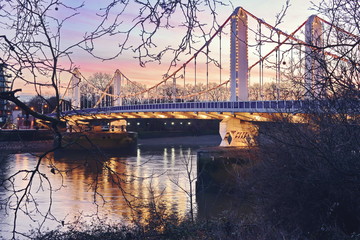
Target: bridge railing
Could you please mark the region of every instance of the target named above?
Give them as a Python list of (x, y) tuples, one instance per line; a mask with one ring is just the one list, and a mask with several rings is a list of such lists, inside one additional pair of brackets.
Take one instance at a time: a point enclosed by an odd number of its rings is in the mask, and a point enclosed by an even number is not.
[(319, 114), (324, 113), (339, 114), (337, 113), (354, 114), (359, 114), (360, 110), (360, 104), (359, 100), (351, 100), (345, 99), (342, 101), (333, 102), (328, 100), (297, 100), (247, 101), (238, 101), (232, 102), (228, 101), (220, 102), (189, 102), (167, 103), (155, 103), (106, 107), (83, 109), (66, 111), (62, 112), (62, 116), (77, 115), (94, 115), (99, 114), (122, 113), (153, 112), (229, 112), (234, 113), (238, 112), (249, 113), (290, 113), (294, 114), (299, 113), (315, 113)]
[(293, 112), (291, 113), (301, 112), (305, 109), (309, 108), (312, 104), (308, 101), (300, 100), (284, 100), (282, 101), (257, 101), (215, 102), (188, 102), (168, 103), (146, 104), (129, 105), (121, 106), (105, 107), (74, 110), (63, 112), (64, 115), (73, 115), (105, 113), (130, 112), (187, 112), (192, 111), (197, 112), (199, 111), (206, 112), (267, 112), (271, 113), (278, 112)]

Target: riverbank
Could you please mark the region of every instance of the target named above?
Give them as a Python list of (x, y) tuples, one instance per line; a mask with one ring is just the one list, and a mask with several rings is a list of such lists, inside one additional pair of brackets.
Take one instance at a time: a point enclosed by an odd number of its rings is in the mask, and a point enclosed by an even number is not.
[[(192, 136), (172, 137), (154, 138), (138, 139), (138, 145), (149, 146), (200, 146), (198, 147), (207, 146), (218, 146), (221, 140), (219, 135), (205, 135), (203, 136)], [(37, 152), (42, 152), (50, 150), (53, 146), (53, 140), (40, 140), (38, 141), (0, 141), (0, 152), (5, 153), (14, 153)]]
[(1, 129), (0, 132), (0, 142), (8, 142), (31, 141), (50, 140), (52, 139), (54, 135), (52, 131), (43, 129)]

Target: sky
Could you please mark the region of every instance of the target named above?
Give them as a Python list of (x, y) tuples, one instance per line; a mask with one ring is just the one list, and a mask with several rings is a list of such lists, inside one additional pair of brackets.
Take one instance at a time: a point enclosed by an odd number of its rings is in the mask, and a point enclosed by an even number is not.
[[(91, 55), (79, 49), (73, 49), (72, 59), (75, 66), (78, 67), (83, 76), (89, 77), (96, 72), (102, 72), (112, 74), (118, 69), (132, 80), (137, 81), (150, 86), (159, 82), (169, 66), (170, 55), (165, 57), (161, 65), (157, 63), (148, 64), (144, 67), (139, 66), (138, 60), (134, 58), (136, 54), (130, 50), (125, 52), (113, 60), (105, 61), (92, 57)], [(83, 35), (95, 26), (101, 19), (96, 15), (102, 7), (104, 7), (107, 1), (85, 1), (85, 5), (78, 15), (71, 19), (63, 25), (61, 43), (63, 47), (70, 45), (81, 39)], [(236, 0), (232, 2), (234, 7), (240, 6), (272, 25), (275, 21), (276, 15), (281, 11), (285, 3), (285, 0)], [(309, 10), (312, 5), (311, 1), (297, 0), (290, 0), (290, 6), (285, 17), (283, 23), (278, 27), (285, 32), (291, 32), (311, 15), (316, 12)], [(96, 42), (94, 53), (104, 57), (108, 57), (114, 55), (119, 49), (119, 42), (124, 38), (118, 35), (113, 36), (107, 36)], [(180, 26), (172, 29), (159, 32), (156, 37), (156, 43), (158, 47), (163, 47), (171, 44), (175, 45), (179, 43), (182, 32)], [(121, 21), (123, 21), (122, 29), (126, 29), (131, 25), (132, 21), (137, 15), (139, 10), (135, 7), (130, 7), (121, 16)], [(232, 12), (232, 6), (217, 9), (218, 19), (219, 23), (223, 22)], [(33, 88), (29, 86), (24, 86), (22, 82), (16, 82), (15, 87), (23, 89), (22, 95), (25, 97), (34, 94)], [(72, 12), (60, 7), (53, 15), (60, 19)], [(229, 43), (222, 43), (225, 66), (229, 58)], [(206, 11), (199, 16), (199, 20), (205, 23), (211, 22), (211, 15)], [(130, 42), (136, 43), (140, 39), (136, 31), (130, 37)], [(61, 77), (62, 84), (66, 85), (71, 76), (66, 74)], [(186, 61), (192, 55), (186, 55), (179, 58), (179, 63)], [(52, 95), (52, 91), (43, 88), (44, 95)], [(173, 26), (179, 26), (176, 16), (172, 21)], [(218, 52), (218, 46), (211, 50), (215, 57)], [(78, 1), (64, 0), (72, 4), (77, 4), (82, 1)], [(199, 71), (204, 73), (205, 64)], [(224, 75), (229, 71), (224, 66)], [(160, 48), (153, 48), (154, 53)], [(115, 11), (110, 16), (115, 17)], [(214, 68), (209, 71), (219, 71)], [(198, 47), (204, 43), (199, 42)], [(224, 76), (224, 79), (228, 79), (228, 76)], [(199, 75), (200, 79), (205, 77)], [(317, 4), (319, 0), (313, 2)], [(248, 23), (255, 25), (256, 23)]]

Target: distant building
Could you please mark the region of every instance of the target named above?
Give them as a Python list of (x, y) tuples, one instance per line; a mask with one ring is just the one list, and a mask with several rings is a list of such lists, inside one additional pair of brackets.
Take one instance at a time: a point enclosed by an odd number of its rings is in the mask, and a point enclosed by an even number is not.
[[(11, 113), (9, 108), (8, 101), (0, 99), (0, 128), (2, 128), (5, 124), (7, 121), (9, 114)], [(0, 92), (4, 92), (9, 90), (8, 83), (9, 83), (6, 79), (7, 76), (6, 75), (4, 69), (5, 65), (4, 64), (0, 64)]]
[(20, 110), (15, 110), (12, 115), (13, 121), (12, 120), (13, 126), (12, 124), (13, 128), (22, 129), (33, 129), (34, 127), (35, 118), (32, 116), (28, 114), (24, 114), (24, 112)]

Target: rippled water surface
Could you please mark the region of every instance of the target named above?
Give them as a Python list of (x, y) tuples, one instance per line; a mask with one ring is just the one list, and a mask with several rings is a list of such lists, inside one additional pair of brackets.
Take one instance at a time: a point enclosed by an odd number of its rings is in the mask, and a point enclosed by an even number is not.
[[(218, 138), (210, 137), (200, 138), (182, 138), (182, 142), (163, 139), (148, 140), (139, 146), (136, 153), (132, 157), (117, 153), (106, 155), (100, 154), (96, 151), (69, 152), (63, 153), (49, 154), (41, 160), (39, 168), (41, 174), (36, 174), (32, 177), (30, 171), (34, 169), (38, 163), (38, 154), (23, 153), (19, 154), (0, 154), (0, 179), (10, 179), (5, 184), (6, 188), (0, 188), (0, 197), (3, 204), (0, 210), (0, 235), (6, 239), (13, 228), (16, 203), (24, 195), (24, 190), (32, 179), (32, 185), (28, 188), (31, 194), (24, 198), (17, 214), (17, 231), (25, 233), (32, 229), (52, 229), (63, 224), (69, 224), (78, 219), (83, 222), (90, 222), (97, 216), (109, 222), (120, 222), (129, 223), (134, 216), (144, 220), (149, 217), (147, 206), (152, 198), (158, 202), (163, 201), (167, 210), (183, 216), (189, 211), (190, 204), (189, 197), (189, 178), (186, 172), (191, 171), (191, 178), (196, 178), (196, 150), (205, 146), (214, 146), (218, 144)], [(142, 211), (135, 214), (134, 209)], [(27, 170), (19, 173), (18, 170)], [(196, 207), (195, 197), (193, 203)], [(43, 222), (45, 216), (47, 221)]]

